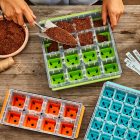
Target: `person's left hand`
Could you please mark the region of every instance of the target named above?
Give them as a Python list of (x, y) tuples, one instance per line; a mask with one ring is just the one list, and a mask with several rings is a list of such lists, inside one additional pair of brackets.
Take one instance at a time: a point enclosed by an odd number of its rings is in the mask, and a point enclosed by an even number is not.
[(110, 19), (112, 29), (114, 29), (114, 28), (117, 24), (119, 20), (121, 15), (123, 14), (124, 10), (123, 0), (103, 0), (102, 13), (103, 25), (106, 25), (107, 19), (108, 14)]

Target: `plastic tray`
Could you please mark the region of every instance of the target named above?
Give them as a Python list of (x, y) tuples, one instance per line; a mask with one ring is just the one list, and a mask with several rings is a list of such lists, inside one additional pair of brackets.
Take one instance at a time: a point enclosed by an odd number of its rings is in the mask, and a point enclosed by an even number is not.
[[(122, 71), (121, 69), (119, 60), (112, 32), (112, 31), (108, 22), (106, 26), (102, 26), (101, 15), (101, 10), (96, 10), (92, 11), (89, 11), (66, 16), (59, 17), (50, 19), (50, 20), (58, 25), (58, 26), (63, 28), (72, 33), (76, 38), (78, 42), (78, 46), (68, 46), (56, 43), (49, 40), (42, 40), (42, 46), (47, 75), (48, 75), (49, 87), (53, 90), (57, 90), (88, 84), (97, 82), (105, 80), (112, 79), (120, 77)], [(43, 20), (39, 22), (42, 27), (45, 27), (46, 20)], [(66, 28), (61, 21), (67, 23)]]
[(88, 128), (87, 132), (85, 136), (85, 140), (140, 140), (140, 91), (139, 91), (123, 86), (110, 82), (106, 82), (103, 87), (102, 91), (96, 106)]
[(79, 103), (63, 100), (45, 96), (29, 93), (12, 89), (7, 92), (5, 99), (0, 116), (0, 123), (6, 125), (12, 126), (29, 130), (45, 133), (54, 135), (73, 139), (78, 137), (82, 120), (85, 108), (84, 107), (81, 103)]

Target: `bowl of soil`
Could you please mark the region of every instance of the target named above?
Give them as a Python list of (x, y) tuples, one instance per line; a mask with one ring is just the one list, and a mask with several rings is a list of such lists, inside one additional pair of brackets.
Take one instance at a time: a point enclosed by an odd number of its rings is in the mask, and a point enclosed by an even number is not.
[(21, 26), (17, 24), (12, 21), (8, 21), (8, 20), (2, 18), (4, 17), (0, 16), (0, 58), (5, 58), (17, 55), (18, 54), (24, 49), (28, 41), (29, 36), (28, 29), (26, 25), (22, 26)]

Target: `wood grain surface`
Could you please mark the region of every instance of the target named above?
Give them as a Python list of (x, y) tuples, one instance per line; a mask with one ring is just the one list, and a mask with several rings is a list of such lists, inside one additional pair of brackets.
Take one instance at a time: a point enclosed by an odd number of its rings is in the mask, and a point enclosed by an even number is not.
[[(78, 140), (82, 140), (84, 136), (99, 95), (101, 89), (104, 82), (82, 86), (64, 90), (53, 92), (48, 87), (48, 83), (45, 71), (44, 62), (41, 48), (41, 44), (40, 39), (33, 34), (39, 30), (34, 27), (29, 27), (30, 34), (30, 38), (27, 46), (23, 52), (19, 56), (14, 57), (16, 64), (10, 69), (0, 74), (0, 110), (5, 96), (5, 91), (10, 88), (13, 88), (40, 94), (60, 98), (80, 102), (84, 104), (86, 108), (79, 137)], [(125, 56), (126, 52), (136, 49), (140, 51), (140, 5), (129, 6), (125, 6), (125, 14), (122, 16), (118, 25), (113, 32), (116, 42), (123, 72), (121, 78), (113, 80), (114, 82), (140, 90), (140, 77), (135, 73), (130, 70), (125, 66), (124, 61)], [(63, 140), (64, 138), (49, 135), (30, 131), (11, 127), (7, 126), (0, 125), (0, 140), (59, 140)], [(81, 12), (92, 9), (97, 8), (95, 6), (91, 7), (87, 6), (55, 6), (51, 7), (43, 6), (35, 6), (31, 7), (37, 16), (38, 20), (44, 19), (44, 17), (52, 17), (69, 14), (77, 12)]]

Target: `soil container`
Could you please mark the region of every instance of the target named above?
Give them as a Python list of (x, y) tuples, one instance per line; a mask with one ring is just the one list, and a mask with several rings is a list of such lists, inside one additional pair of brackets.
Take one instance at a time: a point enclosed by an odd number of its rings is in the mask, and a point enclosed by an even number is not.
[(75, 31), (75, 30), (72, 24), (68, 22), (64, 21), (60, 21), (56, 23), (57, 26), (69, 32), (70, 33), (76, 32)]
[(94, 23), (94, 27), (99, 27), (103, 26), (103, 22), (101, 18), (100, 20), (95, 20)]
[(93, 44), (93, 36), (92, 32), (88, 32), (86, 33), (82, 33), (78, 35), (81, 47), (82, 46)]
[(77, 42), (75, 38), (69, 33), (65, 30), (59, 27), (52, 27), (54, 28), (50, 28), (46, 30), (46, 33), (50, 38), (63, 44), (71, 45), (74, 46), (72, 45), (77, 45)]
[(108, 37), (104, 35), (97, 34), (97, 38), (99, 43), (103, 42), (108, 41)]
[(77, 19), (79, 18), (75, 19), (72, 20), (73, 24), (75, 24), (77, 32), (78, 31), (83, 31), (81, 30), (91, 29), (92, 28), (90, 18), (88, 17), (84, 17), (86, 18), (81, 18)]
[(21, 51), (22, 51), (26, 44), (28, 40), (28, 30), (26, 26), (22, 26), (24, 27), (18, 25), (12, 21), (4, 20), (3, 21), (1, 17), (0, 18), (0, 58), (4, 58), (16, 55), (17, 54)]

